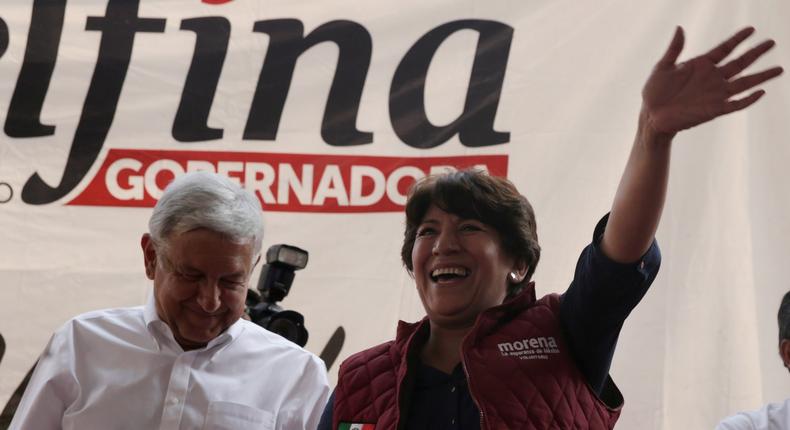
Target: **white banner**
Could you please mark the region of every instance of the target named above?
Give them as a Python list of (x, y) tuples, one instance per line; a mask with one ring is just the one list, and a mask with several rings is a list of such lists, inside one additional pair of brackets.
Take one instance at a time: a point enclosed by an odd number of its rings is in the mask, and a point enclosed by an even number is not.
[[(308, 268), (297, 272), (292, 291), (281, 305), (304, 314), (310, 338), (306, 348), (319, 354), (339, 326), (347, 333), (339, 357), (329, 372), (336, 378), (337, 363), (352, 353), (393, 337), (397, 319), (416, 320), (424, 314), (411, 279), (400, 264), (404, 193), (415, 179), (448, 166), (481, 166), (514, 181), (536, 208), (543, 257), (535, 276), (539, 295), (563, 291), (570, 282), (579, 251), (589, 242), (595, 223), (609, 208), (636, 129), (642, 83), (666, 47), (677, 24), (686, 29), (686, 46), (680, 60), (702, 53), (746, 24), (758, 28), (749, 44), (773, 37), (779, 46), (754, 67), (790, 66), (790, 3), (781, 0), (684, 2), (679, 0), (578, 2), (564, 0), (515, 2), (494, 0), (367, 2), (346, 1), (194, 0), (4, 0), (0, 10), (0, 108), (5, 131), (0, 139), (0, 333), (6, 346), (0, 356), (0, 407), (6, 404), (54, 330), (73, 315), (93, 309), (141, 304), (150, 292), (139, 243), (152, 207), (168, 180), (186, 171), (211, 169), (235, 178), (257, 194), (265, 207), (265, 246), (284, 242), (310, 251)], [(712, 428), (721, 417), (788, 396), (790, 380), (777, 355), (776, 309), (789, 284), (785, 279), (790, 240), (790, 81), (786, 77), (764, 85), (768, 93), (756, 106), (679, 135), (675, 141), (669, 195), (658, 237), (665, 259), (655, 284), (625, 324), (611, 372), (627, 399), (618, 429)]]

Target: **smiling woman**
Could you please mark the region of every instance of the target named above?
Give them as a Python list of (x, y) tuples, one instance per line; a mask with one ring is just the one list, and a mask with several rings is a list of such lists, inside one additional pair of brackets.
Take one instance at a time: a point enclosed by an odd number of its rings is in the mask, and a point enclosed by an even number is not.
[[(432, 209), (439, 209), (439, 212), (454, 214), (460, 219), (482, 221), (486, 225), (478, 225), (473, 222), (461, 227), (466, 231), (483, 229), (493, 230), (499, 235), (498, 239), (503, 250), (526, 265), (526, 272), (520, 281), (509, 284), (508, 296), (514, 296), (532, 276), (540, 258), (540, 247), (538, 243), (535, 217), (532, 207), (525, 197), (521, 195), (512, 183), (487, 175), (457, 175), (433, 176), (417, 184), (412, 190), (405, 210), (406, 216), (406, 226), (401, 256), (404, 266), (410, 271), (414, 271), (412, 260), (415, 243), (420, 235), (419, 230), (425, 222), (429, 228), (431, 219), (425, 216)], [(434, 225), (439, 220), (433, 220)]]
[[(521, 290), (534, 272), (540, 255), (533, 209), (529, 203), (510, 182), (479, 173), (468, 172), (432, 177), (418, 184), (412, 191), (406, 210), (407, 225), (401, 254), (404, 265), (414, 276), (417, 289), (430, 320), (444, 327), (469, 328), (482, 311), (502, 303), (506, 296), (511, 297)], [(449, 373), (457, 363), (434, 363), (434, 366)]]
[[(528, 428), (531, 421), (570, 429), (581, 421), (595, 428), (610, 427), (618, 416), (622, 398), (615, 385), (607, 378), (612, 352), (623, 321), (644, 294), (657, 273), (660, 257), (657, 246), (651, 244), (637, 260), (622, 264), (612, 261), (600, 250), (606, 218), (596, 230), (593, 243), (582, 252), (573, 283), (563, 297), (553, 294), (537, 300), (531, 279), (540, 257), (535, 218), (531, 205), (508, 180), (477, 171), (462, 171), (427, 178), (413, 187), (406, 208), (406, 225), (401, 257), (406, 268), (412, 274), (427, 317), (417, 324), (401, 325), (395, 341), (353, 356), (341, 366), (332, 412), (338, 421), (369, 422), (370, 418), (361, 411), (366, 403), (355, 403), (352, 396), (361, 379), (369, 382), (371, 394), (363, 396), (372, 402), (393, 401), (390, 410), (374, 421), (386, 428), (443, 428), (449, 423), (461, 423), (461, 429), (490, 423), (491, 428)], [(549, 408), (530, 408), (536, 398), (551, 406), (560, 401), (570, 404), (573, 414)], [(383, 380), (411, 393), (388, 399), (391, 394), (378, 391)], [(384, 357), (395, 358), (393, 367), (373, 369), (368, 363), (377, 363)], [(516, 408), (507, 399), (522, 399)]]
[(406, 226), (401, 258), (412, 276), (428, 317), (414, 324), (400, 323), (396, 339), (351, 356), (340, 367), (337, 386), (324, 412), (319, 429), (339, 429), (368, 424), (385, 429), (501, 429), (613, 429), (624, 399), (608, 374), (621, 326), (655, 279), (661, 255), (654, 239), (666, 195), (672, 141), (676, 133), (752, 105), (765, 93), (761, 89), (741, 98), (733, 98), (782, 73), (779, 66), (746, 76), (740, 74), (774, 45), (771, 40), (761, 43), (730, 62), (722, 62), (755, 29), (746, 27), (707, 53), (683, 63), (676, 63), (684, 43), (683, 30), (677, 28), (671, 44), (646, 81), (635, 140), (610, 212), (596, 225), (591, 242), (580, 254), (571, 284), (563, 295), (549, 294), (537, 300), (532, 276), (540, 257), (534, 214), (529, 203), (508, 180), (473, 171), (462, 171), (429, 178), (414, 186), (406, 203)]

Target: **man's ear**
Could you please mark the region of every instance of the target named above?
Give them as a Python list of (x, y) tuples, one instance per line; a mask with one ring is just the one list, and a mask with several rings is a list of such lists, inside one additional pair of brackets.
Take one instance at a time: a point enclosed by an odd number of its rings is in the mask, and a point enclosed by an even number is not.
[(784, 339), (780, 341), (779, 349), (780, 355), (783, 361), (786, 368), (790, 369), (790, 340)]
[(145, 271), (146, 275), (148, 279), (153, 280), (155, 276), (157, 257), (156, 250), (151, 237), (149, 233), (144, 233), (141, 239), (141, 247), (143, 252)]
[[(250, 288), (251, 286), (253, 273), (256, 267), (260, 262), (262, 258), (261, 254), (259, 254), (253, 263), (250, 268), (247, 277), (247, 288)], [(254, 285), (253, 288), (255, 288)]]

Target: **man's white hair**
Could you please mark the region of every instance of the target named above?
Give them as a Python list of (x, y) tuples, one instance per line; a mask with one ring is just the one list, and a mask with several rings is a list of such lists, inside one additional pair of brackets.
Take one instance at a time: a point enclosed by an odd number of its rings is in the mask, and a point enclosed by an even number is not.
[(261, 250), (263, 234), (262, 210), (258, 199), (253, 195), (226, 177), (208, 172), (190, 172), (175, 179), (165, 190), (155, 207), (149, 221), (149, 231), (154, 244), (161, 249), (166, 249), (171, 236), (203, 228), (222, 234), (235, 242), (253, 241), (254, 248), (253, 261), (257, 260)]

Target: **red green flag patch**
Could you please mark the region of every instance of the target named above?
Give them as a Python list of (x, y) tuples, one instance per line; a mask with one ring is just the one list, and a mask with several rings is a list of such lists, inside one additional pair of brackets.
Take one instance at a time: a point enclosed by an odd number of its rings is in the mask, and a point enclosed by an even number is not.
[(375, 430), (375, 424), (359, 423), (347, 423), (343, 422), (338, 425), (338, 430)]

